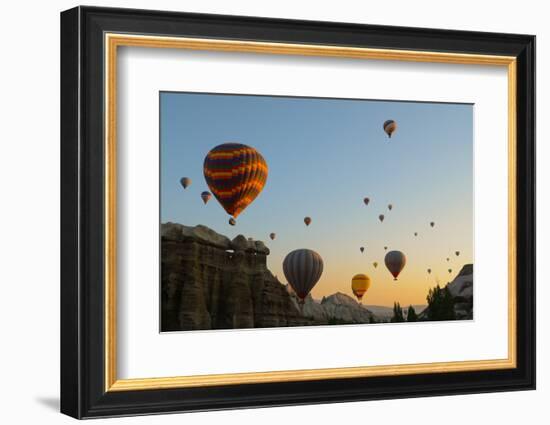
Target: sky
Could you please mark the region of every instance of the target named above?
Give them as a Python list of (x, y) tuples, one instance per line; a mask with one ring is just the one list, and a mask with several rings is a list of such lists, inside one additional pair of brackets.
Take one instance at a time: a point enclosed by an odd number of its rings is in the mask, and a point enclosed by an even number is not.
[[(268, 267), (282, 283), (287, 283), (282, 270), (285, 255), (297, 248), (312, 249), (320, 254), (324, 263), (323, 275), (311, 292), (316, 299), (341, 291), (351, 296), (351, 278), (358, 273), (368, 274), (372, 285), (363, 299), (363, 304), (392, 306), (397, 301), (403, 306), (425, 304), (428, 290), (439, 282), (443, 286), (458, 273), (463, 265), (473, 261), (473, 105), (466, 104), (430, 103), (393, 101), (160, 92), (161, 222), (175, 222), (191, 226), (202, 224), (232, 239), (239, 234), (263, 241), (271, 251), (267, 259)], [(204, 206), (199, 194), (208, 189), (202, 170), (204, 158), (210, 149), (225, 142), (235, 142), (252, 146), (260, 152), (268, 164), (269, 174), (263, 191), (238, 217), (236, 227), (228, 224), (229, 216), (214, 197)], [(384, 246), (406, 253), (407, 264), (395, 282), (384, 264)], [(383, 130), (383, 123), (388, 119), (396, 120), (398, 127), (390, 140)], [(184, 191), (179, 182), (182, 176), (190, 177), (194, 183)], [(313, 219), (308, 228), (302, 220), (307, 215)], [(271, 232), (278, 234), (274, 242), (268, 238)], [(371, 198), (368, 207), (362, 202), (365, 197)], [(386, 215), (382, 224), (378, 219), (379, 213)]]

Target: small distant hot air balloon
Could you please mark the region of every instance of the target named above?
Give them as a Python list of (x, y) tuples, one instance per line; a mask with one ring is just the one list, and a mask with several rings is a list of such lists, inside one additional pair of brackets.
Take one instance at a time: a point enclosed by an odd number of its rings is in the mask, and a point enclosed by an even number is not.
[(385, 217), (384, 216), (383, 214), (380, 214), (378, 218), (379, 218), (380, 222), (383, 222)]
[(435, 225), (435, 223), (434, 222), (430, 222), (430, 226), (433, 228)]
[(455, 255), (458, 256), (460, 255), (460, 251), (455, 251)]
[(390, 210), (391, 211), (393, 207), (393, 205), (391, 204), (388, 205), (388, 210)]
[(385, 258), (385, 262), (386, 266), (390, 272), (394, 277), (396, 281), (398, 276), (404, 267), (406, 263), (406, 256), (400, 251), (394, 250), (396, 251), (391, 251), (386, 254)]
[(365, 197), (363, 200), (364, 204), (367, 205), (369, 204), (370, 200), (368, 197)]
[(429, 267), (427, 270), (428, 274), (431, 274), (431, 270)]
[(203, 191), (201, 194), (201, 197), (205, 205), (206, 204), (207, 204), (210, 199), (211, 199), (212, 195), (211, 193), (207, 191)]
[(276, 238), (276, 234), (274, 233), (270, 233), (269, 237), (273, 240)]
[(283, 262), (283, 272), (288, 282), (298, 297), (300, 304), (303, 304), (305, 299), (322, 275), (323, 269), (323, 261), (320, 255), (313, 250), (305, 249), (298, 249), (288, 253)]
[(452, 273), (452, 269), (448, 269), (448, 272), (451, 273)]
[(389, 248), (386, 246), (384, 246), (384, 250), (387, 250)]
[(180, 184), (182, 185), (185, 190), (191, 183), (192, 182), (190, 178), (186, 177), (182, 177), (180, 180)]
[(235, 226), (236, 224), (236, 220), (232, 217), (230, 217), (228, 221), (230, 225)]
[(450, 258), (447, 257), (446, 260), (447, 262), (450, 261)]
[(364, 247), (360, 247), (360, 252), (363, 253), (365, 248)]
[(305, 222), (306, 226), (309, 226), (312, 220), (310, 217), (305, 217), (304, 220), (304, 224)]
[(265, 185), (268, 174), (268, 166), (261, 154), (255, 149), (246, 145), (235, 143), (225, 143), (215, 147), (209, 151), (204, 160), (203, 171), (205, 179), (210, 189), (218, 201), (228, 214), (236, 218), (260, 193)]
[(378, 262), (373, 262), (374, 269), (375, 268), (377, 268), (378, 264)]
[(364, 274), (358, 274), (352, 277), (352, 281), (351, 288), (352, 286), (352, 291), (357, 298), (360, 303), (364, 295), (368, 290), (370, 286), (371, 282), (370, 278)]
[(414, 233), (415, 238), (418, 234), (417, 232), (414, 232)]
[(390, 138), (397, 128), (397, 125), (395, 121), (390, 119), (384, 122), (383, 127), (384, 130), (388, 136)]

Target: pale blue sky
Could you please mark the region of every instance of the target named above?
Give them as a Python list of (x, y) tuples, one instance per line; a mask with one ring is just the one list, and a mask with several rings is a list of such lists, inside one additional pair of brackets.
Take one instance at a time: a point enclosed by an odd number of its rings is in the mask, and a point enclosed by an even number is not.
[[(161, 222), (171, 221), (189, 225), (203, 224), (231, 238), (239, 234), (263, 240), (271, 250), (267, 266), (285, 283), (281, 265), (285, 254), (297, 248), (310, 248), (320, 253), (325, 263), (324, 275), (312, 292), (316, 298), (338, 291), (350, 293), (350, 278), (357, 273), (366, 273), (374, 279), (365, 303), (389, 305), (395, 300), (404, 304), (425, 302), (425, 293), (438, 276), (443, 282), (450, 277), (446, 269), (453, 266), (457, 273), (462, 265), (473, 260), (473, 106), (464, 104), (446, 104), (381, 101), (178, 93), (163, 92), (161, 96)], [(205, 207), (199, 194), (207, 188), (202, 171), (204, 157), (211, 148), (225, 142), (238, 142), (257, 148), (268, 163), (269, 175), (263, 193), (239, 216), (235, 227), (228, 225), (228, 216), (214, 197)], [(384, 245), (406, 252), (408, 263), (397, 286), (383, 265)], [(390, 140), (383, 131), (382, 124), (387, 118), (396, 120), (399, 128)], [(183, 176), (191, 177), (193, 183), (185, 192), (178, 181)], [(313, 223), (307, 228), (302, 221), (307, 214), (312, 217)], [(365, 195), (372, 199), (368, 207), (362, 203)], [(387, 216), (383, 224), (377, 220), (380, 212)], [(268, 238), (269, 232), (278, 233), (275, 242)], [(432, 276), (426, 276), (426, 267), (434, 269)], [(461, 251), (460, 258), (453, 258), (455, 249)], [(428, 226), (431, 220), (437, 222), (434, 230)], [(359, 253), (359, 246), (366, 246), (364, 255)], [(373, 260), (380, 263), (376, 271), (372, 266)], [(391, 212), (386, 209), (389, 202), (395, 206)]]

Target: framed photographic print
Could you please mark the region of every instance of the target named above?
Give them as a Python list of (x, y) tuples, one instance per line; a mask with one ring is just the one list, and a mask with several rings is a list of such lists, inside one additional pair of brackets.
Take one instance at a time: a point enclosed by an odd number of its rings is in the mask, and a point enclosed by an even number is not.
[(61, 159), (62, 165), (61, 412), (80, 418), (531, 389), (535, 388), (535, 109), (535, 36), (87, 7), (78, 7), (61, 13)]

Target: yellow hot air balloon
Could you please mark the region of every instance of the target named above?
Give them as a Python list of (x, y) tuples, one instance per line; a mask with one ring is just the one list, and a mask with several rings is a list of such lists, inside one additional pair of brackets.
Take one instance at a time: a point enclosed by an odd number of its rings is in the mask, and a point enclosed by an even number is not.
[(371, 283), (370, 279), (367, 275), (363, 274), (358, 274), (352, 277), (352, 291), (357, 298), (360, 303), (362, 298), (369, 288)]

